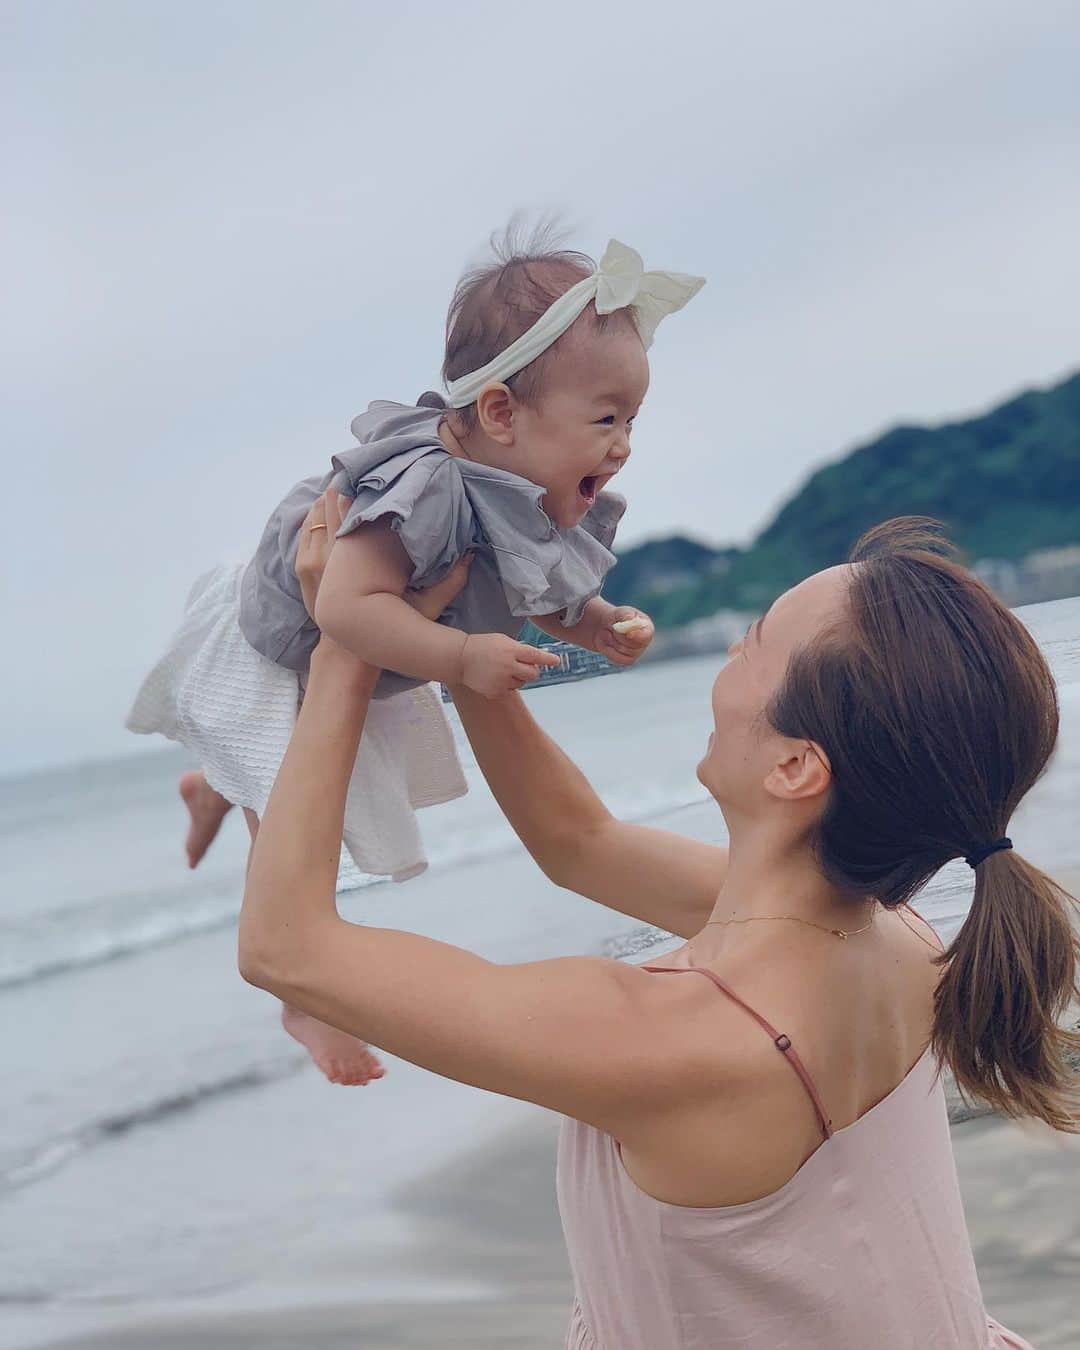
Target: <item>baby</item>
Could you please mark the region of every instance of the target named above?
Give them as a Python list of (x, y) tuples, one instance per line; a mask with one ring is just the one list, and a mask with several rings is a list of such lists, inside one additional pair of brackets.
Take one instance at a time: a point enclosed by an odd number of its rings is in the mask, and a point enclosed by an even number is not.
[[(126, 725), (140, 733), (159, 732), (188, 746), (202, 768), (180, 782), (190, 812), (189, 863), (196, 866), (232, 804), (244, 807), (253, 836), (294, 725), (308, 663), (321, 631), (381, 670), (350, 784), (343, 838), (360, 869), (404, 881), (427, 866), (413, 811), (461, 795), (467, 788), (435, 682), (462, 684), (493, 699), (522, 687), (557, 659), (517, 639), (525, 621), (625, 666), (637, 661), (652, 639), (652, 624), (634, 608), (611, 606), (600, 594), (625, 500), (604, 490), (629, 458), (631, 429), (650, 380), (646, 351), (659, 320), (685, 305), (705, 281), (681, 274), (645, 272), (640, 255), (613, 240), (598, 267), (581, 254), (540, 249), (507, 254), (463, 277), (450, 304), (443, 371), (448, 397), (425, 393), (414, 407), (378, 401), (351, 423), (358, 444), (333, 458), (331, 471), (298, 483), (275, 510), (247, 567), (218, 568), (196, 582), (174, 639), (139, 691)], [(384, 1071), (362, 1042), (287, 1007), (282, 1022), (333, 1082), (365, 1083)], [(330, 486), (350, 500), (310, 617), (294, 568), (302, 528), (311, 504)], [(426, 618), (416, 595), (437, 584), (466, 555), (471, 558), (466, 584), (442, 615)]]

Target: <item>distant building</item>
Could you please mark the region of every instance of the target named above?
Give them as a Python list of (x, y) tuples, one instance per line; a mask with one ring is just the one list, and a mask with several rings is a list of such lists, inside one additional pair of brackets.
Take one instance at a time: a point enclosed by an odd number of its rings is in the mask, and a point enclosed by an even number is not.
[[(558, 656), (560, 665), (542, 668), (538, 677), (524, 686), (525, 690), (622, 672), (626, 668), (615, 665), (598, 653), (578, 647), (568, 642), (556, 640), (546, 640), (535, 644), (544, 652)], [(452, 701), (449, 691), (443, 685), (442, 694), (444, 703)]]
[[(1038, 551), (1018, 560), (986, 558), (977, 562), (972, 570), (1010, 607), (1080, 596), (1080, 544)], [(682, 626), (658, 630), (642, 661), (651, 662), (710, 654), (722, 654), (743, 636), (757, 614), (743, 611), (722, 610)], [(526, 629), (526, 637), (543, 650), (558, 655), (561, 665), (542, 670), (538, 678), (524, 687), (531, 688), (579, 680), (618, 672), (626, 668), (615, 666), (598, 654), (562, 641), (538, 640), (540, 630)], [(665, 575), (673, 581), (682, 575), (674, 568)], [(649, 575), (655, 589), (659, 568)], [(444, 688), (444, 700), (451, 701)]]
[(1040, 602), (1080, 595), (1080, 545), (1037, 551), (1020, 560), (984, 559), (975, 564), (973, 571), (1008, 604), (1013, 606)]
[(559, 656), (561, 666), (542, 669), (538, 678), (530, 683), (529, 688), (543, 684), (556, 684), (595, 676), (621, 672), (625, 667), (616, 666), (599, 654), (564, 641), (557, 640), (540, 643), (538, 647), (546, 653)]
[(744, 635), (749, 624), (756, 615), (740, 611), (722, 610), (714, 614), (698, 619), (678, 628), (661, 630), (656, 635), (644, 660), (661, 660), (696, 655), (722, 652)]

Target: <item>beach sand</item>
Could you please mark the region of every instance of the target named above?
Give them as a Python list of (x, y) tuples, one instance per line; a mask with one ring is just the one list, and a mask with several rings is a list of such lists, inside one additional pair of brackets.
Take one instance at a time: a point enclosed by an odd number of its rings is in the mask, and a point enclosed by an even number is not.
[[(171, 1315), (93, 1336), (52, 1342), (54, 1350), (340, 1350), (417, 1350), (421, 1347), (499, 1347), (505, 1350), (552, 1350), (562, 1344), (572, 1289), (554, 1200), (555, 1117), (539, 1111), (520, 1126), (400, 1191), (396, 1203), (417, 1225), (418, 1239), (402, 1257), (402, 1274), (491, 1284), (490, 1296), (418, 1303), (384, 1302), (306, 1306), (211, 1316), (172, 1309)], [(1080, 1332), (1080, 1138), (1050, 1137), (994, 1117), (954, 1126), (953, 1137), (967, 1216), (987, 1307), (994, 1316), (1042, 1350), (1076, 1350)]]
[[(196, 1190), (204, 1173), (204, 1206), (220, 1191), (227, 1210), (243, 1196), (243, 1219), (232, 1230), (233, 1251), (247, 1255), (235, 1271), (227, 1248), (195, 1262), (220, 1261), (222, 1289), (192, 1287), (188, 1296), (123, 1293), (125, 1270), (116, 1289), (41, 1305), (8, 1306), (0, 1320), (0, 1343), (24, 1350), (387, 1350), (420, 1350), (424, 1347), (557, 1350), (565, 1334), (572, 1288), (553, 1195), (557, 1118), (537, 1108), (490, 1097), (396, 1064), (393, 1095), (373, 1097), (360, 1114), (347, 1096), (322, 1089), (308, 1066), (255, 1089), (174, 1116), (133, 1136), (122, 1155), (103, 1145), (76, 1172), (59, 1172), (23, 1195), (36, 1213), (97, 1215), (150, 1202), (167, 1217), (177, 1204), (169, 1189)], [(988, 1311), (1042, 1350), (1076, 1350), (1080, 1338), (1080, 1139), (1040, 1136), (992, 1116), (954, 1125), (953, 1137), (969, 1226)], [(520, 854), (470, 865), (471, 881), (551, 918), (562, 900)], [(367, 1164), (357, 1131), (361, 1118), (379, 1141), (380, 1170), (413, 1145), (405, 1126), (436, 1140), (435, 1163), (403, 1173), (384, 1209), (370, 1207), (382, 1184)], [(188, 943), (185, 958), (196, 969), (214, 969), (233, 998), (232, 933), (211, 933)], [(198, 1237), (201, 1209), (164, 1227), (149, 1226), (146, 1239), (185, 1247)], [(465, 943), (499, 958), (500, 937), (463, 927), (463, 915), (449, 912), (443, 922)], [(577, 925), (584, 947), (600, 932), (595, 909), (581, 905)], [(707, 815), (695, 809), (679, 818), (686, 833), (706, 835)], [(554, 954), (561, 939), (538, 924), (536, 942), (542, 954)], [(96, 967), (81, 977), (89, 986), (109, 973)], [(439, 888), (435, 874), (414, 884)], [(107, 1234), (89, 1237), (106, 1250)], [(1075, 890), (1078, 876), (1060, 877)], [(152, 954), (141, 959), (153, 976)], [(452, 1140), (470, 1141), (455, 1153)]]
[[(310, 1174), (316, 1243), (251, 1271), (249, 1280), (218, 1295), (208, 1291), (166, 1301), (111, 1299), (53, 1305), (41, 1323), (28, 1306), (2, 1344), (51, 1350), (419, 1350), (424, 1347), (554, 1350), (563, 1344), (572, 1286), (554, 1198), (556, 1116), (535, 1107), (494, 1099), (397, 1064), (397, 1098), (369, 1104), (384, 1130), (402, 1109), (435, 1111), (448, 1137), (473, 1140), (468, 1149), (439, 1151), (440, 1161), (394, 1187), (388, 1210), (368, 1212), (364, 1159), (347, 1143), (354, 1124), (341, 1098), (314, 1099), (308, 1070), (260, 1088), (262, 1177), (277, 1176), (264, 1195), (249, 1190), (249, 1221), (272, 1224), (273, 1198), (289, 1207), (281, 1169), (294, 1168), (320, 1141), (338, 1162), (341, 1195)], [(1080, 1332), (1080, 1139), (1049, 1135), (986, 1116), (953, 1125), (953, 1139), (969, 1227), (988, 1311), (1042, 1350), (1077, 1350)], [(252, 1118), (251, 1103), (240, 1097), (163, 1126), (171, 1170), (199, 1169), (208, 1142), (236, 1163)], [(475, 865), (495, 893), (515, 893), (517, 904), (552, 905), (552, 891), (519, 854)], [(706, 837), (708, 814), (696, 809), (679, 817), (684, 832)], [(1070, 868), (1059, 877), (1075, 894), (1080, 876)], [(583, 905), (581, 927), (587, 930), (597, 911)], [(232, 941), (215, 933), (206, 942)]]
[[(563, 1343), (571, 1286), (554, 1202), (554, 1118), (533, 1107), (488, 1095), (392, 1060), (387, 1081), (361, 1093), (330, 1087), (279, 1029), (273, 1001), (237, 980), (233, 915), (247, 845), (239, 821), (197, 873), (178, 877), (175, 767), (164, 757), (12, 782), (6, 798), (7, 842), (18, 841), (0, 965), (26, 976), (0, 990), (1, 1021), (19, 1032), (5, 1041), (6, 1108), (0, 1117), (0, 1170), (7, 1181), (0, 1227), (0, 1350), (333, 1349), (337, 1347), (558, 1347)], [(406, 888), (376, 887), (341, 897), (348, 919), (421, 931), (500, 962), (584, 952), (636, 959), (660, 956), (653, 932), (553, 887), (517, 845), (480, 781), (469, 794), (424, 821), (434, 866)], [(953, 1139), (988, 1310), (1043, 1349), (1080, 1346), (1080, 1153), (1077, 1139), (1046, 1142), (992, 1117), (954, 1124)], [(557, 739), (570, 746), (616, 813), (706, 840), (721, 838), (721, 821), (691, 773), (705, 730), (711, 658), (538, 693), (533, 707)], [(1063, 681), (1063, 741), (1053, 767), (1009, 825), (1020, 851), (1078, 890), (1075, 804), (1080, 794), (1080, 655), (1072, 606), (1041, 610), (1041, 635)], [(951, 863), (919, 902), (949, 936), (970, 902), (971, 873)], [(661, 712), (642, 723), (642, 705)]]

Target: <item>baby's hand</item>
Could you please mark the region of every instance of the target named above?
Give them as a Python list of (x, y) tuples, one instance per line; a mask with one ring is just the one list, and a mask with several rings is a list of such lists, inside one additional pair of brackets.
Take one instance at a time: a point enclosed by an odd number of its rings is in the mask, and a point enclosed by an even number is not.
[(469, 688), (489, 698), (495, 698), (519, 689), (538, 676), (543, 667), (559, 666), (559, 657), (500, 634), (479, 634), (467, 636), (462, 652), (462, 681)]
[(651, 642), (655, 631), (652, 621), (640, 611), (630, 606), (619, 606), (612, 610), (603, 626), (598, 630), (596, 650), (612, 663), (621, 666), (631, 666), (644, 654)]

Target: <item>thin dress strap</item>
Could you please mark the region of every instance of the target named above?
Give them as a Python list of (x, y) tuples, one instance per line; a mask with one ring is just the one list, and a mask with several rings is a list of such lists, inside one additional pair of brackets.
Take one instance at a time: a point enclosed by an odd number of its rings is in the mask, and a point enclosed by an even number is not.
[(668, 967), (649, 965), (640, 968), (646, 971), (658, 973), (697, 973), (711, 980), (725, 995), (751, 1015), (760, 1026), (769, 1034), (777, 1048), (782, 1052), (800, 1079), (813, 1104), (825, 1138), (830, 1138), (833, 1133), (832, 1125), (813, 1080), (794, 1048), (788, 1035), (778, 1032), (770, 1022), (742, 999), (715, 973), (703, 967)]

